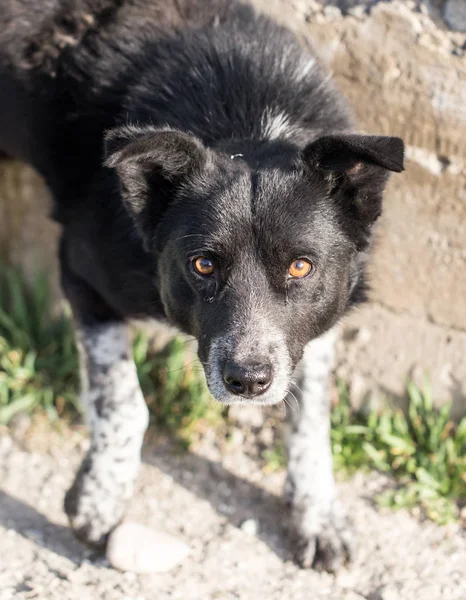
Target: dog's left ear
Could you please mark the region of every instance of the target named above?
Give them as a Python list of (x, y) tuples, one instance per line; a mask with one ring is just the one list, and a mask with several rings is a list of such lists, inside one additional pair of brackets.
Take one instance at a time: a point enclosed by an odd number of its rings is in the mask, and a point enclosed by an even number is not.
[(322, 172), (329, 183), (331, 193), (342, 192), (351, 199), (359, 217), (366, 225), (371, 225), (381, 213), (382, 193), (390, 172), (403, 172), (404, 144), (400, 138), (395, 137), (352, 135), (333, 135), (322, 137), (311, 143), (304, 149), (303, 156), (306, 163), (312, 168)]
[(110, 130), (105, 137), (105, 166), (116, 169), (120, 179), (123, 200), (147, 246), (150, 242), (159, 219), (173, 198), (176, 188), (201, 171), (207, 162), (208, 151), (197, 138), (183, 132), (166, 128), (160, 129), (149, 127), (124, 126)]

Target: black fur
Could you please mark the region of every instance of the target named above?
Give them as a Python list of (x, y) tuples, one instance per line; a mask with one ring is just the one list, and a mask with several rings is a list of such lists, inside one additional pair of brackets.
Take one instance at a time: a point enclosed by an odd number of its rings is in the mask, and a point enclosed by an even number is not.
[[(63, 224), (62, 263), (66, 291), (79, 311), (102, 318), (167, 317), (184, 331), (200, 336), (200, 356), (205, 355), (211, 338), (233, 319), (237, 300), (253, 283), (286, 333), (294, 363), (298, 360), (305, 343), (331, 326), (351, 304), (361, 299), (364, 282), (364, 256), (372, 225), (380, 213), (382, 192), (389, 170), (402, 171), (403, 145), (400, 139), (350, 135), (351, 125), (345, 105), (320, 66), (307, 67), (315, 58), (299, 46), (292, 34), (242, 4), (225, 0), (168, 2), (82, 0), (41, 3), (40, 12), (34, 0), (10, 0), (1, 19), (0, 65), (4, 91), (0, 93), (0, 148), (30, 162), (43, 174), (55, 197), (55, 217)], [(188, 254), (211, 253), (220, 266), (215, 281), (198, 282), (186, 266)], [(312, 278), (286, 283), (287, 264), (300, 255), (310, 256), (314, 265)], [(267, 120), (277, 119), (273, 133), (267, 132)]]
[[(0, 18), (1, 41), (0, 59), (3, 94), (0, 91), (0, 146), (4, 151), (28, 160), (44, 175), (56, 198), (55, 216), (64, 224), (63, 268), (90, 286), (112, 313), (120, 316), (161, 316), (157, 278), (168, 276), (157, 270), (157, 258), (144, 250), (129, 218), (122, 212), (119, 186), (114, 174), (104, 167), (104, 133), (119, 124), (123, 127), (107, 135), (108, 164), (121, 174), (123, 193), (141, 231), (147, 226), (147, 236), (167, 239), (167, 231), (156, 232), (160, 217), (170, 203), (180, 207), (176, 194), (190, 195), (189, 202), (162, 221), (176, 236), (174, 219), (182, 232), (193, 224), (192, 211), (213, 237), (212, 214), (220, 201), (215, 195), (241, 174), (257, 182), (261, 194), (263, 253), (284, 252), (283, 261), (304, 250), (319, 253), (320, 268), (307, 289), (288, 293), (288, 308), (279, 311), (292, 314), (299, 298), (309, 306), (317, 295), (326, 313), (304, 328), (306, 336), (314, 335), (331, 324), (357, 295), (362, 275), (354, 248), (362, 250), (367, 240), (367, 226), (380, 213), (380, 195), (386, 175), (385, 169), (401, 170), (402, 144), (367, 138), (341, 138), (341, 132), (351, 129), (345, 105), (319, 66), (300, 76), (299, 70), (314, 58), (301, 48), (289, 32), (253, 12), (249, 6), (225, 0), (168, 2), (116, 1), (40, 2), (40, 7), (34, 0), (10, 0)], [(194, 186), (186, 181), (183, 190), (161, 172), (181, 160), (174, 146), (158, 168), (155, 155), (167, 152), (166, 140), (157, 147), (154, 126), (181, 130), (186, 144), (209, 157), (209, 167)], [(264, 141), (261, 128), (266, 110), (287, 115), (290, 123), (279, 140)], [(280, 216), (285, 239), (290, 231), (301, 226), (308, 238), (301, 249), (280, 242), (276, 219), (284, 208), (282, 198), (286, 193), (290, 214)], [(250, 210), (251, 191), (243, 186), (231, 207), (225, 198), (222, 209), (232, 219), (235, 211)], [(325, 199), (346, 164), (366, 160), (362, 174), (344, 178), (332, 200)], [(178, 266), (176, 286), (187, 305), (192, 286)], [(243, 247), (247, 224), (239, 232), (219, 224), (234, 246)], [(137, 195), (143, 186), (151, 199), (143, 208)], [(334, 280), (325, 264), (330, 259), (335, 268)], [(185, 315), (176, 323), (191, 330)], [(135, 139), (118, 153), (115, 145)], [(136, 122), (140, 134), (125, 126)], [(242, 154), (241, 160), (229, 160), (230, 154)], [(310, 143), (321, 135), (340, 134)], [(337, 284), (344, 287), (335, 298)]]
[[(356, 135), (344, 101), (309, 49), (302, 48), (290, 32), (235, 0), (3, 0), (0, 16), (0, 151), (31, 163), (44, 177), (55, 199), (54, 217), (64, 226), (60, 250), (63, 286), (92, 356), (92, 340), (105, 339), (105, 323), (116, 324), (133, 317), (164, 319), (197, 338), (210, 389), (219, 400), (230, 403), (221, 374), (226, 364), (242, 363), (241, 370), (272, 373), (273, 380), (256, 384), (268, 393), (265, 403), (280, 401), (307, 343), (330, 329), (351, 306), (364, 298), (366, 257), (373, 224), (381, 212), (382, 194), (389, 172), (403, 170), (403, 142), (396, 138)], [(72, 511), (85, 521), (90, 540), (100, 539), (120, 516), (120, 506), (101, 520), (97, 501), (94, 513), (80, 515), (78, 498)], [(300, 257), (312, 265), (309, 275), (299, 280), (288, 277), (290, 265)], [(208, 277), (197, 274), (192, 261), (201, 255), (211, 261), (215, 271)]]

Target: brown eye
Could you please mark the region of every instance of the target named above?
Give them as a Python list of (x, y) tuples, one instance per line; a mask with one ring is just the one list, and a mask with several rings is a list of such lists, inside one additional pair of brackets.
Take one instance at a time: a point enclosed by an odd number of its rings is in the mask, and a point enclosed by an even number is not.
[(293, 278), (302, 278), (307, 276), (311, 271), (313, 267), (311, 263), (304, 259), (301, 258), (296, 260), (290, 265), (289, 270), (289, 276)]
[(211, 276), (214, 272), (214, 266), (213, 262), (208, 257), (201, 256), (194, 259), (192, 264), (195, 270), (198, 274), (205, 276)]

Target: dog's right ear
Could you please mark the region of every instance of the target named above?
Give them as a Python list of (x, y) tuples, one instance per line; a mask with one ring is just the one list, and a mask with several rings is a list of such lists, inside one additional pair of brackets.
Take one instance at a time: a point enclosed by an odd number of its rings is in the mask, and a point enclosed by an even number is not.
[(348, 207), (366, 227), (375, 222), (381, 212), (382, 204), (382, 194), (390, 172), (403, 172), (404, 148), (403, 140), (395, 137), (342, 134), (322, 137), (311, 143), (304, 149), (303, 154), (306, 163), (324, 176), (329, 187), (330, 194), (341, 193), (346, 197)]
[(207, 161), (207, 151), (200, 141), (193, 136), (179, 131), (166, 128), (160, 129), (149, 127), (122, 126), (109, 131), (105, 138), (105, 166), (116, 169), (119, 176), (124, 202), (147, 246), (152, 238), (154, 229), (160, 217), (173, 197), (174, 190), (189, 178), (202, 171)]

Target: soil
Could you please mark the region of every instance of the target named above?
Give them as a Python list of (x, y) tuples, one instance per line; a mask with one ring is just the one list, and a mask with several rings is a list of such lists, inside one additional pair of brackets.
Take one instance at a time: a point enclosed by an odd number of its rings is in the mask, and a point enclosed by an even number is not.
[(235, 435), (222, 452), (209, 439), (198, 445), (195, 452), (180, 453), (172, 443), (162, 440), (145, 446), (143, 466), (134, 498), (129, 508), (127, 518), (176, 536), (190, 546), (191, 553), (179, 567), (164, 574), (142, 575), (117, 572), (104, 559), (76, 541), (68, 527), (62, 507), (63, 497), (88, 443), (81, 433), (61, 428), (59, 432), (38, 431), (32, 439), (28, 431), (19, 431), (14, 438), (7, 432), (0, 436), (0, 599), (113, 600), (159, 600), (175, 598), (186, 600), (282, 599), (343, 600), (464, 600), (466, 596), (466, 532), (458, 525), (444, 527), (421, 521), (405, 511), (396, 512), (378, 509), (374, 500), (377, 493), (392, 482), (381, 475), (361, 475), (339, 484), (340, 492), (354, 520), (359, 542), (356, 561), (335, 575), (299, 569), (292, 563), (286, 533), (286, 511), (280, 497), (284, 472), (268, 472), (259, 461), (247, 455), (241, 434)]

